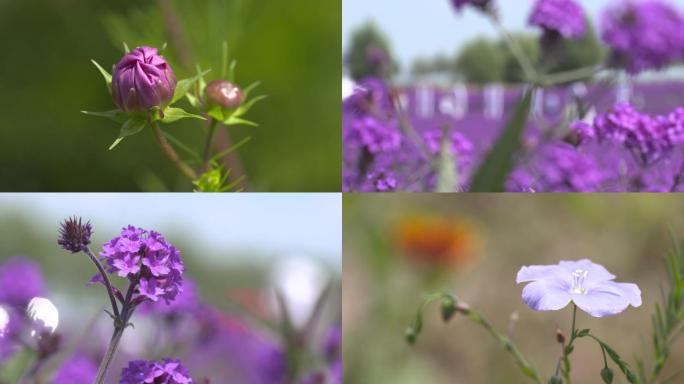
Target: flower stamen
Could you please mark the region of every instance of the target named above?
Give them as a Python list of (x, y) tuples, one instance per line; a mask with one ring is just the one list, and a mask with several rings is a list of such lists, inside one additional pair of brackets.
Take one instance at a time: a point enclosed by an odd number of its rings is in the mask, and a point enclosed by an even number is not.
[(573, 283), (571, 293), (576, 294), (586, 294), (587, 290), (583, 286), (584, 281), (588, 275), (588, 271), (577, 269), (572, 273), (573, 279)]

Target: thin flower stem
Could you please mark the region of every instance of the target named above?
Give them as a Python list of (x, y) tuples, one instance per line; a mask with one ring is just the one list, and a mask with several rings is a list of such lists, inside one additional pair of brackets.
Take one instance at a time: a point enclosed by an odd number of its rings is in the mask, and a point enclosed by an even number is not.
[(562, 357), (563, 365), (562, 373), (566, 383), (569, 384), (571, 383), (571, 377), (570, 373), (571, 369), (569, 357), (573, 350), (573, 344), (577, 336), (576, 321), (577, 307), (573, 302), (573, 310), (572, 323), (571, 336), (569, 341), (567, 345), (563, 345)]
[(171, 161), (180, 173), (191, 181), (197, 180), (197, 178), (195, 171), (181, 159), (178, 154), (168, 142), (160, 128), (158, 122), (153, 122), (151, 125), (157, 142), (165, 156)]
[(203, 162), (202, 169), (205, 171), (208, 167), (210, 156), (211, 145), (216, 131), (217, 124), (217, 120), (213, 118), (210, 118), (209, 127), (204, 147), (202, 160)]
[(90, 260), (94, 263), (104, 282), (110, 301), (112, 308), (113, 314), (116, 319), (120, 319), (120, 314), (117, 302), (114, 294), (113, 287), (104, 268), (99, 260), (95, 256), (88, 247), (85, 247), (84, 252), (89, 256)]
[(566, 83), (586, 80), (592, 77), (602, 70), (602, 67), (595, 67), (585, 67), (567, 71), (541, 76), (540, 81), (541, 85), (546, 87)]
[(491, 15), (489, 18), (499, 34), (501, 35), (508, 48), (518, 62), (524, 73), (525, 78), (529, 83), (537, 84), (539, 80), (539, 76), (532, 62), (520, 45), (513, 37), (503, 26), (496, 16)]
[(107, 371), (115, 354), (124, 331), (125, 326), (119, 326), (117, 325), (112, 336), (109, 347), (108, 348), (100, 366), (96, 377), (95, 384), (103, 384), (106, 376)]

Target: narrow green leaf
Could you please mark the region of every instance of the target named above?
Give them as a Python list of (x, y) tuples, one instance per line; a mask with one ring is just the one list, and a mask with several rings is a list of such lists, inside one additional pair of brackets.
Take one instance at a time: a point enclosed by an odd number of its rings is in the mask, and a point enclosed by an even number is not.
[(262, 95), (255, 97), (247, 101), (241, 105), (234, 111), (232, 115), (238, 117), (242, 116), (248, 112), (256, 103), (268, 97), (267, 95)]
[(192, 114), (180, 108), (167, 107), (164, 111), (164, 116), (161, 121), (163, 123), (169, 123), (174, 122), (181, 119), (188, 118), (193, 118), (202, 120), (206, 120), (205, 118), (199, 115)]
[(141, 118), (135, 117), (127, 120), (122, 126), (118, 137), (109, 148), (110, 151), (117, 146), (124, 138), (139, 133), (146, 125), (146, 121)]
[(522, 99), (516, 108), (515, 112), (491, 151), (487, 155), (478, 171), (474, 175), (470, 190), (472, 192), (503, 192), (507, 177), (513, 167), (514, 156), (521, 146), (521, 137), (527, 122), (531, 106), (531, 102), (534, 92), (534, 88), (530, 88), (525, 93)]
[(243, 90), (244, 97), (247, 98), (251, 91), (252, 91), (260, 85), (261, 83), (260, 81), (256, 81), (245, 88)]
[(247, 126), (258, 127), (258, 124), (254, 122), (237, 117), (233, 116), (230, 116), (229, 118), (223, 121), (223, 124), (228, 126), (229, 125), (243, 125)]
[(223, 40), (222, 45), (222, 51), (221, 72), (221, 78), (226, 78), (227, 73), (228, 61), (228, 46), (227, 41)]
[(130, 52), (130, 49), (125, 41), (123, 42), (122, 42), (124, 50), (124, 51), (126, 54)]
[(122, 124), (127, 120), (128, 116), (121, 111), (117, 109), (118, 110), (113, 110), (101, 112), (81, 111), (81, 113), (92, 116), (103, 117)]
[(211, 160), (213, 162), (217, 161), (236, 150), (251, 140), (251, 136), (247, 136), (237, 143), (224, 150), (217, 154), (212, 157)]
[(100, 72), (105, 80), (107, 88), (111, 94), (111, 87), (112, 77), (110, 73), (108, 72), (93, 59), (91, 59), (91, 61), (96, 67)]
[(235, 71), (237, 63), (236, 60), (232, 60), (229, 66), (228, 72), (228, 76), (227, 80), (230, 82), (234, 83), (235, 81)]
[(177, 83), (172, 100), (171, 99), (170, 106), (176, 102), (185, 96), (189, 92), (193, 85), (205, 75), (211, 71), (210, 69), (199, 73), (193, 77), (181, 80)]

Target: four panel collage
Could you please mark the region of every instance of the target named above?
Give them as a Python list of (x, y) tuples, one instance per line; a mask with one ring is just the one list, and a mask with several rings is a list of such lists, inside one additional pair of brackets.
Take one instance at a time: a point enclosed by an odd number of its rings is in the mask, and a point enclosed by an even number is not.
[(0, 31), (5, 38), (0, 75), (1, 132), (0, 173), (0, 384), (684, 384), (684, 18), (684, 0), (194, 0), (0, 1)]

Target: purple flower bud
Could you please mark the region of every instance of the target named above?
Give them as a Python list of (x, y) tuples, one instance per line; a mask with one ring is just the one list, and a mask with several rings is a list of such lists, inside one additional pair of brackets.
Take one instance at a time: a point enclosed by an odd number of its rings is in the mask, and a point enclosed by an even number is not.
[(240, 87), (230, 82), (223, 80), (214, 80), (209, 82), (205, 89), (206, 96), (210, 104), (220, 105), (221, 106), (228, 109), (236, 109), (244, 100), (244, 94)]
[(112, 79), (112, 95), (114, 103), (124, 112), (144, 112), (153, 107), (157, 106), (163, 108), (171, 101), (176, 87), (176, 78), (170, 66), (162, 56), (157, 53), (157, 49), (145, 46), (136, 48), (125, 55), (114, 68)]
[(61, 225), (59, 232), (58, 244), (68, 251), (75, 253), (85, 250), (90, 243), (90, 238), (92, 234), (92, 228), (89, 222), (83, 224), (81, 218), (72, 217), (64, 221)]

